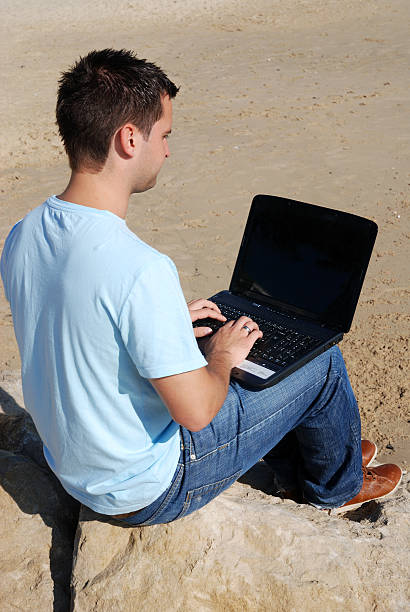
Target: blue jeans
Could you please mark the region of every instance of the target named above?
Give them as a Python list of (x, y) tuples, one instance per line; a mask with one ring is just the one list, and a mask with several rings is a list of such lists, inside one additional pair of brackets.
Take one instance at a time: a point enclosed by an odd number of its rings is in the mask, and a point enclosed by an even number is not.
[(120, 521), (128, 525), (148, 525), (169, 522), (185, 516), (202, 507), (228, 487), (263, 457), (272, 467), (279, 487), (294, 487), (297, 480), (307, 501), (320, 507), (329, 508), (340, 506), (358, 493), (362, 485), (361, 434), (360, 419), (356, 402), (340, 351), (337, 347), (333, 347), (273, 387), (258, 391), (247, 390), (234, 381), (230, 384), (227, 397), (222, 407), (210, 424), (199, 432), (191, 432), (181, 426), (181, 454), (171, 486), (149, 506)]

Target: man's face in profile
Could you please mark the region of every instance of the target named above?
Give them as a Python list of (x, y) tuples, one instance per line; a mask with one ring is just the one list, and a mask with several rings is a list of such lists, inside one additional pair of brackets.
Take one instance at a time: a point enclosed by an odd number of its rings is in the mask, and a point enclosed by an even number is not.
[(162, 166), (165, 160), (170, 154), (167, 139), (171, 132), (172, 124), (172, 103), (168, 95), (162, 97), (162, 106), (163, 112), (161, 117), (153, 126), (147, 140), (143, 140), (141, 147), (141, 151), (138, 160), (138, 174), (133, 190), (134, 193), (143, 192), (153, 187), (156, 183), (157, 177)]

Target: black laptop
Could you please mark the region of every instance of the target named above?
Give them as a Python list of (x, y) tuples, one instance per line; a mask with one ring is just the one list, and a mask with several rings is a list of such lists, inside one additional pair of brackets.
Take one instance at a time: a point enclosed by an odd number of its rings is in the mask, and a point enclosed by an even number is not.
[[(248, 315), (258, 324), (264, 337), (257, 341), (245, 361), (231, 371), (233, 377), (249, 388), (262, 389), (275, 384), (338, 342), (350, 328), (377, 233), (377, 226), (374, 222), (352, 214), (275, 196), (257, 195), (253, 200), (229, 289), (218, 293), (209, 299), (216, 303), (228, 320), (236, 319), (243, 314)], [(195, 321), (194, 326), (210, 326), (215, 332), (222, 324), (211, 319)]]

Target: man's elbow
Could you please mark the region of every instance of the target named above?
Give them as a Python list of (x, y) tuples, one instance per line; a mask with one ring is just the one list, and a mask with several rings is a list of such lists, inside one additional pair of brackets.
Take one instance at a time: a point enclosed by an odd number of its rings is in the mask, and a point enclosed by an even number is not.
[(192, 432), (198, 432), (205, 428), (210, 422), (211, 421), (208, 421), (201, 424), (194, 424), (188, 427), (188, 426), (185, 428)]
[(211, 421), (211, 419), (195, 418), (187, 417), (189, 418), (178, 419), (174, 419), (178, 424), (182, 426), (188, 430), (192, 432), (198, 432), (205, 428)]
[(203, 404), (197, 409), (199, 410), (192, 409), (192, 405), (189, 411), (181, 413), (175, 414), (175, 412), (172, 416), (177, 423), (190, 431), (195, 432), (201, 431), (203, 429), (210, 423), (214, 415), (214, 411), (206, 408)]

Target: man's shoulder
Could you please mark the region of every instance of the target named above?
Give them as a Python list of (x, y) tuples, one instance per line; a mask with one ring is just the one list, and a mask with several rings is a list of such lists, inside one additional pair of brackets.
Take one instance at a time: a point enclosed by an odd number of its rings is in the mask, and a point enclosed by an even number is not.
[(15, 223), (10, 230), (5, 240), (3, 251), (2, 255), (5, 256), (8, 249), (13, 238), (18, 232), (23, 220), (24, 219), (21, 219)]
[(84, 274), (92, 279), (92, 283), (96, 283), (101, 287), (109, 287), (110, 293), (117, 291), (121, 287), (121, 293), (126, 290), (130, 292), (137, 285), (158, 287), (158, 283), (179, 282), (177, 270), (172, 260), (167, 256), (145, 242), (125, 224), (115, 224), (106, 235), (97, 236), (94, 243), (85, 243), (77, 244), (77, 253), (71, 256), (82, 270)]
[(115, 241), (115, 248), (116, 254), (120, 257), (127, 258), (128, 263), (127, 267), (132, 268), (136, 271), (145, 271), (150, 268), (168, 268), (175, 270), (174, 262), (165, 254), (159, 251), (144, 241), (136, 234), (125, 225), (117, 229), (119, 235)]
[(168, 260), (167, 256), (161, 253), (143, 241), (127, 225), (124, 219), (107, 210), (96, 209), (66, 202), (52, 196), (41, 205), (46, 209), (46, 221), (42, 220), (41, 227), (50, 222), (54, 234), (56, 230), (58, 240), (62, 240), (69, 257), (91, 267), (95, 265), (106, 267), (111, 270), (115, 269), (116, 265), (134, 272), (156, 262)]
[(44, 204), (36, 207), (30, 210), (19, 220), (12, 226), (6, 238), (5, 242), (5, 246), (9, 244), (15, 237), (19, 235), (25, 226), (30, 224), (32, 221), (39, 213)]
[(144, 241), (125, 224), (117, 228), (119, 235), (118, 246), (131, 249), (139, 253), (143, 257), (154, 261), (168, 257)]

